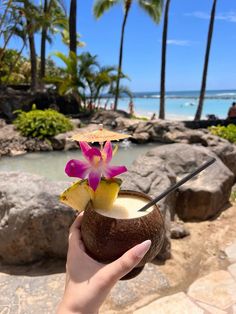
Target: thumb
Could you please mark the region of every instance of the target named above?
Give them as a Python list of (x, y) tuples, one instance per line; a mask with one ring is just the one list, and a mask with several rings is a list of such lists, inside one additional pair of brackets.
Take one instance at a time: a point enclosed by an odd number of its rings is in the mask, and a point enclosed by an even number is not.
[(120, 257), (120, 258), (104, 267), (103, 269), (106, 275), (106, 278), (108, 282), (112, 285), (121, 278), (131, 271), (142, 259), (149, 249), (151, 245), (151, 240), (147, 240), (137, 245), (129, 250)]

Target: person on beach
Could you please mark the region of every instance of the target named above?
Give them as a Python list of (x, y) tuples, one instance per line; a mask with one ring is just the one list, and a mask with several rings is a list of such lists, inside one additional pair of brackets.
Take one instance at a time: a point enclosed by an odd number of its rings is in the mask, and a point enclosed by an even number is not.
[(228, 115), (228, 119), (236, 119), (236, 102), (233, 102), (230, 108), (229, 107)]
[(114, 110), (114, 103), (112, 101), (110, 105), (110, 110)]
[(131, 100), (129, 104), (129, 112), (132, 117), (134, 114), (134, 104), (132, 100)]
[(156, 113), (153, 113), (150, 119), (151, 120), (155, 120), (156, 118)]
[(110, 291), (116, 282), (132, 270), (142, 259), (149, 249), (151, 244), (151, 240), (147, 240), (133, 247), (118, 259), (111, 263), (105, 265), (94, 260), (86, 254), (83, 242), (81, 238), (80, 230), (83, 214), (80, 214), (75, 220), (70, 229), (69, 238), (69, 244), (67, 256), (65, 288), (63, 296), (56, 313), (61, 314), (83, 313), (86, 314), (97, 314), (101, 305), (105, 300)]

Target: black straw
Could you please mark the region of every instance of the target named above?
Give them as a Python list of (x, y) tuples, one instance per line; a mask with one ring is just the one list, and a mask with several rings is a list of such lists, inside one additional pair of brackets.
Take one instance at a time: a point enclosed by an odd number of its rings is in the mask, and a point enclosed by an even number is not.
[(217, 160), (213, 157), (199, 167), (194, 171), (183, 178), (178, 182), (172, 186), (170, 187), (165, 191), (148, 203), (145, 206), (138, 210), (139, 211), (145, 211), (149, 208), (155, 204), (170, 193), (172, 192), (182, 185), (195, 176), (202, 171), (208, 167), (216, 161)]

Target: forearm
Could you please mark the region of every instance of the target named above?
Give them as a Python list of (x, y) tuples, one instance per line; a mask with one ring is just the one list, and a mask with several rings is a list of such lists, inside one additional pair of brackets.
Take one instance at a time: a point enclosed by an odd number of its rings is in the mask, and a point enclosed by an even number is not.
[(66, 300), (62, 300), (57, 309), (56, 314), (98, 314), (98, 311), (94, 311), (92, 312), (89, 310), (83, 310), (77, 307), (74, 307), (69, 304), (68, 303)]

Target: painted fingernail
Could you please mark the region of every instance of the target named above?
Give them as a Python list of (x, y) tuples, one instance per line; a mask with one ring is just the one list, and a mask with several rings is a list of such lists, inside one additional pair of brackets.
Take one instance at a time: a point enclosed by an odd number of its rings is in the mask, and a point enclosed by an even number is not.
[(135, 247), (135, 255), (140, 258), (143, 258), (145, 254), (146, 254), (149, 249), (151, 245), (151, 240), (147, 240), (143, 242)]

